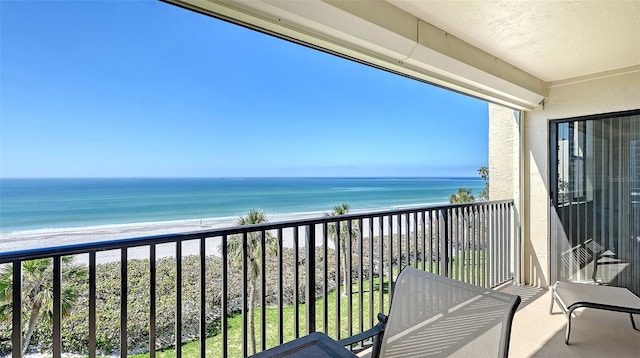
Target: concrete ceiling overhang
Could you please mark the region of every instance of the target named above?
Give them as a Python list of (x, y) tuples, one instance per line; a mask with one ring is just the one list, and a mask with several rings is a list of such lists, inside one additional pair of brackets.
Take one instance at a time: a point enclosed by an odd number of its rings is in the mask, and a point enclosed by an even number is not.
[[(538, 106), (546, 96), (550, 82), (557, 80), (569, 80), (561, 77), (570, 70), (558, 74), (545, 69), (545, 65), (559, 65), (557, 59), (576, 49), (570, 47), (566, 49), (545, 45), (542, 38), (549, 30), (545, 28), (527, 28), (526, 18), (512, 14), (528, 14), (526, 2), (452, 2), (448, 1), (374, 0), (363, 1), (301, 0), (163, 0), (170, 3), (351, 59), (509, 107), (525, 110)], [(628, 45), (622, 60), (610, 61), (618, 68), (605, 68), (601, 71), (618, 70), (628, 64), (637, 71), (640, 66), (640, 42), (638, 38), (640, 20), (638, 2), (629, 2), (633, 5), (606, 12), (610, 18), (623, 17), (621, 31), (638, 29), (618, 36), (615, 49)], [(602, 68), (591, 64), (585, 65), (579, 59), (581, 71), (573, 71), (578, 75), (591, 75), (583, 71)], [(602, 9), (586, 7), (585, 13), (591, 14)], [(559, 11), (576, 11), (575, 7), (555, 8)], [(596, 47), (591, 45), (584, 51), (596, 51)], [(530, 55), (522, 57), (523, 51), (531, 51)], [(621, 15), (625, 8), (631, 15)], [(555, 21), (554, 26), (562, 26), (562, 22)], [(533, 21), (537, 27), (545, 24)], [(539, 64), (541, 56), (546, 61)]]

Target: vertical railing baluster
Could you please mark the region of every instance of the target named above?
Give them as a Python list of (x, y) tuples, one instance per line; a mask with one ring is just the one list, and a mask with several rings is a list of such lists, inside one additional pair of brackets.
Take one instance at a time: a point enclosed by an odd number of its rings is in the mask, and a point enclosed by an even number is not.
[(299, 318), (299, 309), (300, 305), (299, 292), (299, 232), (299, 226), (294, 226), (293, 237), (293, 256), (294, 264), (293, 271), (294, 269), (293, 278), (293, 290), (294, 312), (294, 339), (298, 339), (300, 335)]
[(441, 260), (440, 264), (442, 271), (442, 275), (449, 278), (449, 262), (449, 233), (448, 224), (449, 220), (448, 215), (448, 209), (442, 209), (438, 212), (440, 213), (441, 229), (440, 247), (441, 255)]
[[(277, 246), (278, 266), (277, 272), (278, 278), (278, 344), (282, 344), (284, 340), (284, 318), (283, 309), (284, 305), (283, 298), (283, 286), (284, 282), (283, 277), (283, 243), (282, 226), (277, 231), (277, 240), (278, 248)], [(266, 311), (266, 306), (262, 309)], [(267, 295), (264, 292), (263, 295)]]
[(483, 287), (487, 287), (486, 277), (487, 275), (487, 269), (486, 271), (487, 261), (489, 256), (488, 252), (487, 233), (487, 227), (486, 214), (487, 206), (486, 204), (481, 207), (480, 216), (480, 235), (479, 237), (481, 248), (482, 257), (480, 261), (480, 270), (481, 274), (480, 276), (481, 282), (478, 283)]
[(418, 268), (418, 239), (419, 235), (418, 231), (419, 227), (418, 222), (418, 212), (413, 212), (413, 264), (415, 268)]
[(425, 216), (427, 212), (428, 214), (428, 221), (429, 227), (428, 236), (429, 258), (429, 272), (433, 273), (435, 272), (433, 266), (434, 259), (433, 256), (433, 249), (434, 219), (434, 210), (430, 210), (425, 213)]
[(503, 203), (503, 217), (501, 226), (503, 227), (503, 256), (502, 260), (503, 264), (503, 278), (506, 282), (509, 278), (509, 251), (508, 251), (510, 239), (509, 230), (508, 232), (509, 224), (508, 216), (509, 210), (507, 203)]
[(495, 255), (492, 259), (493, 263), (493, 279), (491, 285), (493, 288), (500, 280), (500, 266), (496, 258), (500, 256), (501, 250), (501, 231), (499, 226), (498, 226), (501, 214), (499, 205), (495, 205), (492, 223), (493, 223), (493, 232), (494, 240), (493, 238), (494, 246), (494, 251)]
[(444, 233), (442, 229), (442, 225), (441, 225), (443, 213), (442, 209), (438, 210), (434, 210), (433, 213), (435, 216), (433, 223), (436, 225), (434, 231), (436, 242), (435, 241), (436, 253), (436, 258), (435, 262), (436, 266), (436, 274), (440, 275), (442, 270), (441, 271), (442, 265), (442, 250), (444, 246), (441, 242), (443, 239), (443, 235)]
[(451, 267), (451, 278), (455, 279), (459, 279), (458, 274), (458, 266), (459, 258), (458, 254), (459, 244), (459, 218), (459, 207), (455, 207), (451, 209), (451, 231), (450, 229), (451, 236), (450, 245), (451, 253), (450, 257)]
[(390, 306), (393, 293), (394, 286), (393, 281), (393, 269), (394, 265), (393, 258), (393, 219), (392, 214), (388, 214), (388, 238), (389, 242), (388, 246), (389, 250), (388, 249), (389, 259), (388, 279), (389, 305)]
[(464, 262), (465, 264), (465, 224), (464, 207), (460, 207), (457, 209), (458, 213), (458, 221), (457, 223), (458, 227), (456, 259), (456, 270), (458, 273), (458, 280), (465, 281)]
[[(22, 324), (21, 320), (22, 316), (22, 312), (19, 308), (12, 310), (12, 358), (22, 358)], [(12, 262), (12, 305), (15, 307), (22, 307), (22, 263), (19, 259)]]
[(427, 270), (426, 267), (426, 232), (427, 228), (426, 223), (426, 211), (421, 211), (418, 216), (419, 216), (419, 219), (421, 227), (420, 233), (421, 239), (421, 254), (422, 268), (425, 272)]
[(467, 281), (465, 282), (471, 283), (472, 279), (472, 268), (471, 264), (472, 252), (472, 240), (471, 242), (473, 221), (472, 214), (473, 206), (466, 209), (466, 221), (467, 249), (466, 257), (467, 259), (466, 263)]
[(475, 254), (476, 262), (475, 267), (477, 279), (475, 283), (477, 285), (482, 286), (482, 263), (484, 256), (482, 246), (482, 213), (484, 205), (478, 207), (476, 211), (476, 219), (475, 242), (476, 256)]
[(461, 281), (465, 282), (469, 282), (468, 277), (467, 253), (468, 247), (468, 226), (467, 211), (467, 207), (463, 207), (460, 209), (461, 215), (461, 241), (462, 243), (460, 251), (460, 265)]
[(156, 245), (154, 242), (150, 247), (149, 267), (150, 271), (149, 292), (149, 301), (150, 305), (149, 316), (149, 352), (150, 358), (156, 358), (156, 297), (157, 293), (156, 284), (157, 269), (156, 256)]
[(405, 219), (405, 250), (406, 262), (405, 266), (410, 266), (411, 264), (411, 250), (410, 243), (411, 245), (410, 232), (410, 213), (406, 213), (404, 217)]
[(364, 331), (364, 302), (363, 295), (364, 297), (363, 282), (363, 250), (364, 252), (363, 243), (363, 219), (359, 218), (357, 222), (358, 224), (358, 281), (359, 313), (359, 332)]
[(176, 300), (175, 315), (176, 319), (175, 326), (175, 350), (176, 358), (180, 358), (182, 355), (182, 345), (181, 347), (182, 339), (182, 241), (176, 241)]
[(206, 352), (206, 340), (207, 336), (206, 329), (207, 325), (206, 318), (206, 243), (205, 238), (199, 238), (200, 270), (200, 336), (200, 340), (199, 344), (200, 352), (200, 357), (205, 358)]
[(513, 231), (515, 224), (513, 221), (515, 218), (515, 212), (513, 209), (513, 204), (509, 203), (507, 207), (509, 208), (509, 212), (507, 216), (507, 231), (509, 234), (509, 244), (508, 255), (509, 269), (508, 274), (515, 284), (520, 284), (518, 272), (518, 262), (516, 249), (517, 245), (515, 241), (518, 235)]
[[(223, 234), (221, 241), (222, 271), (222, 280), (221, 284), (222, 288), (221, 299), (221, 328), (222, 332), (221, 336), (222, 340), (222, 356), (225, 358), (228, 356), (228, 236)], [(243, 340), (242, 346), (246, 347), (246, 337), (244, 337), (244, 328), (243, 331)], [(244, 326), (244, 317), (247, 316), (242, 312), (243, 320), (243, 328)], [(243, 292), (242, 302), (245, 302), (245, 296)], [(246, 281), (246, 277), (243, 276), (243, 281)], [(246, 348), (243, 349), (243, 353), (246, 353)], [(246, 255), (243, 250), (243, 254), (246, 258)], [(244, 303), (243, 305), (243, 311), (244, 313)], [(243, 264), (244, 266), (244, 259)]]
[(261, 276), (261, 290), (262, 294), (260, 296), (260, 320), (261, 324), (260, 337), (261, 337), (260, 344), (261, 351), (266, 350), (266, 300), (267, 293), (266, 276), (266, 250), (267, 252), (266, 241), (267, 239), (265, 230), (262, 230), (260, 237), (261, 238), (260, 243), (261, 250), (260, 251), (260, 264), (261, 266), (260, 270)]
[[(506, 258), (505, 262), (506, 262), (505, 268), (506, 280), (513, 280), (512, 267), (512, 249), (513, 237), (511, 229), (511, 219), (512, 215), (510, 203), (506, 203), (505, 206), (505, 224), (506, 230), (505, 228), (506, 238), (506, 248), (505, 250), (506, 254)], [(513, 283), (518, 283), (514, 281)]]
[(336, 258), (336, 290), (335, 301), (336, 332), (335, 334), (337, 340), (341, 338), (340, 330), (341, 330), (341, 293), (340, 286), (341, 284), (340, 280), (342, 275), (342, 271), (340, 255), (341, 251), (340, 244), (341, 239), (340, 235), (341, 229), (340, 221), (336, 221), (334, 225), (335, 225), (335, 235), (334, 246)]
[(493, 212), (492, 207), (490, 204), (487, 209), (488, 219), (488, 225), (487, 232), (488, 238), (487, 240), (489, 245), (488, 249), (487, 268), (488, 269), (487, 276), (487, 287), (491, 287), (493, 282), (493, 251), (494, 247), (493, 236)]
[(305, 286), (306, 288), (305, 297), (306, 319), (307, 335), (316, 331), (315, 291), (316, 289), (315, 278), (315, 225), (311, 224), (307, 224), (306, 243), (306, 273), (305, 278), (306, 282)]
[(370, 324), (369, 327), (372, 327), (374, 324), (374, 263), (375, 262), (374, 257), (374, 221), (373, 217), (368, 218), (369, 228), (369, 289), (369, 320)]
[(497, 224), (497, 227), (499, 231), (499, 245), (500, 251), (498, 256), (500, 261), (496, 263), (499, 269), (498, 279), (497, 284), (504, 282), (505, 272), (504, 267), (504, 263), (506, 262), (504, 254), (506, 245), (505, 238), (504, 226), (505, 222), (504, 217), (504, 205), (500, 203), (499, 207), (499, 216)]
[(473, 206), (470, 211), (471, 211), (470, 215), (471, 225), (470, 230), (471, 228), (470, 237), (470, 247), (471, 253), (470, 257), (471, 283), (475, 285), (477, 281), (476, 282), (477, 272), (477, 265), (476, 267), (477, 261), (476, 259), (477, 255), (476, 235), (477, 229), (477, 206)]
[(452, 253), (450, 257), (451, 257), (452, 272), (452, 278), (459, 280), (459, 258), (460, 230), (460, 222), (459, 207), (456, 207), (451, 210), (452, 211), (451, 230), (452, 235), (451, 238), (451, 249)]
[(484, 236), (486, 230), (484, 213), (485, 213), (486, 204), (484, 204), (479, 208), (478, 219), (479, 217), (478, 232), (478, 249), (479, 247), (478, 265), (479, 279), (477, 284), (482, 287), (486, 287), (484, 278), (485, 274), (485, 270), (484, 266), (488, 257), (487, 252), (487, 247), (486, 242)]
[(466, 219), (465, 225), (466, 231), (466, 261), (465, 265), (466, 269), (466, 282), (471, 283), (472, 270), (471, 266), (472, 248), (471, 238), (472, 232), (472, 212), (473, 206), (466, 209), (465, 217)]
[(502, 213), (502, 209), (501, 205), (496, 205), (495, 232), (496, 230), (496, 255), (494, 259), (495, 263), (494, 264), (496, 269), (495, 276), (496, 278), (492, 286), (494, 286), (500, 283), (502, 279), (502, 266), (499, 261), (500, 256), (502, 252), (502, 229), (499, 225), (501, 220)]
[(128, 353), (127, 332), (127, 313), (128, 291), (128, 252), (126, 247), (121, 249), (121, 265), (120, 263), (121, 271), (121, 285), (120, 314), (120, 354), (122, 358), (127, 357)]
[(509, 213), (510, 215), (508, 203), (503, 204), (503, 223), (502, 221), (504, 239), (503, 246), (503, 251), (504, 255), (502, 259), (503, 263), (503, 276), (504, 282), (511, 278), (509, 274), (510, 268), (510, 239), (511, 235), (509, 230), (510, 226)]
[(455, 244), (452, 248), (452, 250), (455, 250), (453, 254), (455, 258), (451, 265), (455, 265), (456, 280), (462, 280), (461, 271), (461, 243), (463, 239), (463, 228), (462, 207), (456, 207), (455, 210), (456, 219), (454, 223), (456, 227), (455, 228)]
[(476, 285), (480, 285), (480, 270), (479, 272), (480, 258), (479, 230), (480, 224), (480, 212), (482, 205), (480, 205), (473, 208), (473, 223), (472, 244), (473, 254), (472, 259), (473, 273), (474, 271), (472, 282)]
[(248, 236), (246, 231), (242, 233), (242, 304), (242, 355), (242, 356), (247, 357), (248, 355), (248, 309), (248, 292), (247, 292), (249, 264), (248, 259)]
[(347, 295), (347, 332), (348, 336), (352, 336), (353, 326), (353, 298), (352, 271), (353, 260), (352, 247), (352, 220), (347, 220), (346, 224), (347, 226), (347, 243), (346, 247), (348, 248), (344, 254), (346, 258), (347, 264), (346, 273), (347, 271), (347, 278), (345, 284), (345, 292)]
[(500, 275), (500, 266), (498, 260), (499, 256), (501, 252), (501, 230), (499, 226), (498, 226), (500, 218), (501, 213), (501, 209), (499, 205), (495, 205), (494, 220), (493, 219), (494, 227), (494, 252), (495, 254), (493, 259), (494, 271), (494, 279), (492, 283), (492, 287), (498, 284), (501, 278)]
[(89, 324), (89, 331), (88, 352), (90, 358), (96, 358), (96, 251), (90, 251), (89, 254)]
[(53, 330), (52, 334), (53, 346), (53, 358), (60, 358), (62, 354), (61, 324), (62, 312), (62, 283), (61, 281), (62, 277), (61, 256), (58, 255), (53, 257)]
[(514, 244), (514, 252), (513, 250), (514, 260), (515, 282), (522, 285), (522, 268), (523, 270), (522, 264), (523, 260), (522, 253), (522, 243), (521, 220), (521, 213), (518, 207), (513, 206), (514, 204), (512, 203), (513, 212), (513, 216)]
[(468, 228), (468, 249), (467, 258), (468, 280), (469, 283), (473, 284), (475, 268), (473, 264), (474, 256), (474, 240), (473, 242), (475, 222), (474, 210), (476, 206), (472, 206), (468, 208), (467, 216), (468, 224), (467, 222)]
[(395, 216), (395, 221), (397, 226), (396, 231), (397, 251), (397, 271), (396, 276), (402, 270), (403, 266), (403, 260), (402, 241), (403, 237), (402, 232), (402, 214), (398, 214), (396, 215)]
[(328, 309), (328, 286), (329, 282), (328, 277), (328, 249), (329, 245), (328, 240), (328, 227), (326, 222), (322, 225), (323, 241), (323, 311), (322, 315), (323, 319), (323, 331), (325, 334), (329, 334), (328, 321), (329, 310)]
[(501, 278), (500, 276), (501, 272), (501, 268), (499, 263), (497, 259), (501, 253), (501, 228), (498, 226), (499, 224), (501, 213), (501, 209), (499, 205), (495, 205), (492, 223), (493, 225), (493, 232), (494, 240), (493, 238), (494, 246), (494, 251), (495, 255), (492, 259), (493, 263), (493, 278), (491, 287), (493, 287), (500, 282)]
[(379, 238), (378, 242), (379, 256), (378, 273), (379, 299), (379, 312), (386, 312), (384, 309), (384, 246), (384, 222), (383, 217), (381, 214), (378, 218), (378, 232)]

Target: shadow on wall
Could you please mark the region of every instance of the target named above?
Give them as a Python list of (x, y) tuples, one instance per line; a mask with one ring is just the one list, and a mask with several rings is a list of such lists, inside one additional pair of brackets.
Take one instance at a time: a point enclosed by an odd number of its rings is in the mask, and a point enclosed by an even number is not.
[(545, 271), (540, 264), (539, 259), (533, 246), (530, 240), (525, 240), (524, 246), (524, 267), (525, 283), (532, 286), (539, 287), (547, 287), (549, 283), (548, 283), (546, 278)]

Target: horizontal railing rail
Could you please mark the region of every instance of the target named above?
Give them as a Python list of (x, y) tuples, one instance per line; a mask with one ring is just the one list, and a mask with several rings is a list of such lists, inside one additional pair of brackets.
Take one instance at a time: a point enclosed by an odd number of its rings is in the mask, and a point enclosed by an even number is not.
[[(0, 253), (0, 266), (11, 269), (10, 307), (23, 307), (33, 304), (33, 291), (25, 292), (31, 278), (23, 266), (32, 261), (45, 259), (51, 282), (47, 287), (52, 297), (50, 321), (35, 329), (41, 340), (52, 342), (46, 348), (57, 358), (72, 345), (90, 357), (119, 351), (123, 357), (133, 352), (148, 351), (150, 357), (155, 357), (158, 349), (173, 347), (177, 357), (181, 357), (183, 343), (196, 340), (199, 356), (246, 356), (314, 331), (322, 331), (337, 339), (363, 331), (374, 325), (377, 312), (388, 312), (395, 278), (402, 268), (409, 265), (459, 280), (486, 287), (494, 287), (508, 281), (519, 264), (514, 223), (513, 200), (417, 207), (214, 229), (180, 234), (173, 234)], [(0, 342), (9, 342), (13, 357), (21, 357), (26, 334), (32, 329), (24, 308), (11, 311), (11, 337), (0, 337)], [(68, 338), (69, 325), (74, 325), (67, 313), (65, 294), (72, 285), (80, 297), (73, 308), (87, 313), (81, 337)], [(86, 275), (74, 284), (68, 274), (69, 267), (85, 269)], [(107, 278), (119, 273), (118, 289), (106, 287)], [(107, 334), (109, 323), (117, 326), (118, 336)], [(104, 317), (113, 310), (119, 311), (119, 317), (110, 321)], [(68, 256), (74, 256), (76, 262), (71, 266)]]

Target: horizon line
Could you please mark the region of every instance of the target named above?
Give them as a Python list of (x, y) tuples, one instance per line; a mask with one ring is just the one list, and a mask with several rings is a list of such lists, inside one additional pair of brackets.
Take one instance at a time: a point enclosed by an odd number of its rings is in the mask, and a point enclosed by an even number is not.
[(148, 179), (440, 179), (447, 178), (451, 179), (464, 178), (477, 178), (474, 176), (466, 176), (444, 175), (442, 176), (53, 176), (31, 177), (22, 176), (8, 177), (0, 177), (0, 180), (11, 179), (23, 179), (27, 180), (44, 179), (117, 179), (121, 180)]

